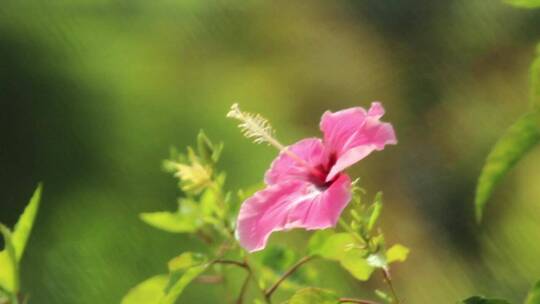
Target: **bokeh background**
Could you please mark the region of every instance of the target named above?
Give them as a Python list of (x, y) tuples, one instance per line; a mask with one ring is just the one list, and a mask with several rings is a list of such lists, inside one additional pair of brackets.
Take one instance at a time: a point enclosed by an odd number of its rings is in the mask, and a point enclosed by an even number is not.
[[(203, 127), (211, 137), (226, 142), (222, 166), (228, 173), (228, 187), (235, 188), (258, 183), (276, 152), (269, 147), (254, 145), (244, 138), (225, 114), (232, 102), (270, 118), (282, 141), (289, 144), (304, 136), (319, 136), (318, 123), (322, 111), (369, 105), (372, 100), (382, 100), (387, 110), (386, 120), (394, 123), (400, 143), (368, 158), (353, 170), (369, 193), (385, 192), (385, 210), (382, 221), (389, 242), (401, 242), (413, 249), (409, 261), (394, 268), (395, 286), (408, 303), (450, 303), (473, 294), (486, 294), (521, 301), (531, 284), (540, 278), (540, 150), (534, 150), (505, 179), (490, 202), (483, 226), (474, 224), (472, 205), (475, 183), (485, 157), (494, 141), (527, 107), (528, 85), (527, 72), (540, 36), (540, 11), (520, 10), (492, 0), (230, 1), (165, 0), (107, 1), (26, 1), (4, 0), (0, 10), (0, 221), (13, 225), (39, 180), (45, 183), (42, 207), (22, 265), (23, 289), (31, 294), (33, 303), (117, 303), (130, 287), (154, 274), (164, 272), (168, 259), (187, 249), (202, 250), (204, 246), (188, 236), (168, 234), (145, 225), (137, 218), (138, 212), (174, 209), (179, 192), (175, 181), (159, 166), (172, 146), (183, 147), (193, 142), (198, 130)], [(338, 289), (343, 295), (370, 298), (373, 287), (382, 285), (378, 276), (362, 286), (337, 267), (322, 265), (328, 268), (321, 285)], [(222, 303), (222, 289), (193, 284), (182, 298), (183, 303)], [(285, 239), (283, 234), (272, 237), (273, 242)], [(290, 236), (302, 240), (302, 233)]]

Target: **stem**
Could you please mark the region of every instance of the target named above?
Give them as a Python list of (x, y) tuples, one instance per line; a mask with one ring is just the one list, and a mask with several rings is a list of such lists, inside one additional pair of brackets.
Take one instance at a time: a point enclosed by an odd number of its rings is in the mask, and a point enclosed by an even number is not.
[(212, 262), (212, 264), (222, 264), (235, 265), (242, 268), (247, 269), (248, 267), (245, 262), (242, 262), (233, 260), (217, 259)]
[(244, 259), (244, 263), (247, 267), (246, 266), (247, 275), (242, 286), (236, 302), (236, 304), (243, 304), (243, 300), (244, 296), (247, 291), (249, 284), (249, 282), (252, 276), (252, 271), (250, 267), (246, 265), (248, 264), (247, 263)]
[(265, 298), (266, 298), (268, 302), (270, 302), (271, 296), (284, 280), (286, 279), (296, 271), (303, 265), (314, 258), (313, 256), (306, 256), (301, 259), (282, 275), (270, 288), (265, 291)]
[(385, 283), (387, 284), (391, 292), (393, 298), (396, 304), (399, 304), (400, 302), (392, 282), (390, 273), (388, 269), (384, 268), (383, 267), (382, 271)]
[(367, 300), (350, 298), (340, 298), (338, 301), (338, 303), (348, 303), (365, 304), (380, 304), (377, 302)]

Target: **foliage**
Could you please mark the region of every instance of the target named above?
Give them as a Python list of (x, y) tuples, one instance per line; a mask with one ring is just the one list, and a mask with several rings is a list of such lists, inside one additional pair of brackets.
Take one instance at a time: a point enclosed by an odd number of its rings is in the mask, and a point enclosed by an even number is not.
[(11, 303), (15, 304), (19, 302), (20, 292), (20, 263), (34, 223), (39, 207), (41, 196), (42, 187), (40, 184), (35, 191), (28, 204), (16, 224), (13, 231), (0, 223), (0, 231), (4, 239), (5, 246), (4, 250), (0, 251), (0, 300), (3, 297), (7, 298)]
[(508, 129), (495, 145), (488, 156), (477, 185), (475, 203), (477, 220), (481, 220), (483, 211), (489, 197), (497, 184), (514, 165), (532, 148), (540, 141), (540, 112), (535, 111), (523, 116)]
[[(355, 278), (362, 281), (368, 280), (373, 272), (378, 269), (387, 274), (391, 263), (406, 260), (409, 250), (401, 245), (395, 245), (387, 250), (383, 234), (376, 227), (382, 211), (382, 195), (378, 193), (371, 204), (362, 203), (363, 190), (355, 186), (353, 193), (353, 200), (349, 208), (350, 221), (342, 219), (340, 223), (340, 229), (328, 229), (313, 233), (309, 241), (307, 255), (303, 255), (301, 250), (288, 248), (280, 245), (269, 246), (263, 251), (250, 255), (240, 247), (234, 236), (236, 217), (239, 204), (261, 186), (256, 186), (236, 191), (237, 195), (233, 196), (234, 192), (225, 190), (225, 174), (221, 173), (216, 167), (223, 144), (213, 144), (201, 130), (198, 137), (197, 150), (189, 147), (184, 155), (173, 150), (169, 159), (164, 162), (164, 169), (179, 179), (179, 187), (185, 195), (178, 199), (179, 208), (174, 212), (164, 211), (140, 213), (141, 220), (153, 227), (167, 232), (182, 233), (197, 237), (207, 246), (205, 254), (185, 252), (168, 262), (168, 273), (151, 277), (131, 289), (123, 298), (122, 304), (152, 303), (161, 304), (170, 304), (178, 301), (186, 287), (198, 277), (206, 273), (210, 276), (225, 277), (231, 266), (236, 266), (247, 273), (246, 279), (237, 297), (237, 304), (243, 301), (252, 280), (256, 282), (255, 287), (259, 290), (253, 300), (269, 304), (273, 293), (279, 288), (284, 291), (296, 291), (288, 303), (335, 303), (339, 299), (334, 292), (316, 288), (304, 288), (315, 282), (317, 277), (317, 270), (307, 263), (315, 258), (336, 261)], [(384, 292), (378, 291), (379, 295), (391, 302), (398, 302), (397, 297), (387, 296)]]
[[(537, 145), (540, 140), (540, 55), (537, 56), (530, 68), (530, 97), (531, 111), (521, 117), (512, 125), (507, 130), (492, 148), (487, 158), (477, 183), (475, 201), (475, 213), (477, 221), (481, 221), (484, 209), (496, 186), (515, 164), (525, 156), (531, 149)], [(536, 0), (508, 1), (514, 5), (528, 7), (540, 6), (540, 2)]]

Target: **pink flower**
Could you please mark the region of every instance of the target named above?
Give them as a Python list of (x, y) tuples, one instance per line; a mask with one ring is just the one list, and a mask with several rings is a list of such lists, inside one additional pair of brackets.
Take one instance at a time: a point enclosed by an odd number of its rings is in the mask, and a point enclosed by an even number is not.
[(328, 111), (323, 114), (320, 124), (324, 139), (312, 138), (303, 139), (283, 150), (272, 164), (265, 177), (266, 188), (256, 193), (242, 204), (237, 221), (237, 236), (242, 246), (251, 253), (265, 248), (270, 233), (295, 228), (303, 228), (308, 230), (323, 229), (335, 226), (342, 212), (351, 199), (351, 179), (342, 171), (377, 150), (382, 150), (388, 144), (396, 144), (397, 140), (391, 124), (379, 121), (384, 114), (384, 109), (380, 103), (374, 101), (368, 111), (360, 107), (352, 108), (333, 113)]

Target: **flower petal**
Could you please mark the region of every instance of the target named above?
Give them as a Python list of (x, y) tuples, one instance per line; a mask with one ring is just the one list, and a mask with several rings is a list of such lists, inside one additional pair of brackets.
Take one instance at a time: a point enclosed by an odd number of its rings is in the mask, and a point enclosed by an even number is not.
[(263, 249), (266, 245), (268, 239), (272, 232), (286, 230), (294, 228), (303, 228), (309, 230), (326, 228), (335, 226), (341, 213), (350, 200), (351, 196), (350, 190), (351, 184), (349, 177), (341, 174), (326, 190), (319, 189), (310, 183), (302, 181), (292, 181), (270, 185), (266, 188), (245, 201), (241, 207), (238, 218), (237, 227), (237, 237), (244, 248), (251, 252)]
[(307, 163), (303, 164), (298, 161), (285, 152), (281, 152), (279, 156), (275, 159), (270, 168), (266, 173), (265, 178), (266, 184), (270, 185), (283, 182), (289, 180), (299, 180), (306, 181), (310, 180), (310, 168), (316, 168), (322, 165), (326, 159), (325, 148), (320, 139), (314, 138), (306, 138), (291, 145), (286, 148)]
[(324, 134), (324, 143), (329, 153), (335, 155), (336, 162), (327, 176), (326, 181), (332, 180), (337, 174), (353, 164), (364, 158), (372, 152), (376, 150), (382, 150), (388, 144), (396, 144), (397, 140), (392, 125), (379, 120), (384, 114), (384, 109), (379, 102), (373, 102), (370, 109), (366, 112), (366, 110), (360, 107), (352, 108), (336, 112), (325, 112), (322, 117), (320, 125), (321, 130)]

